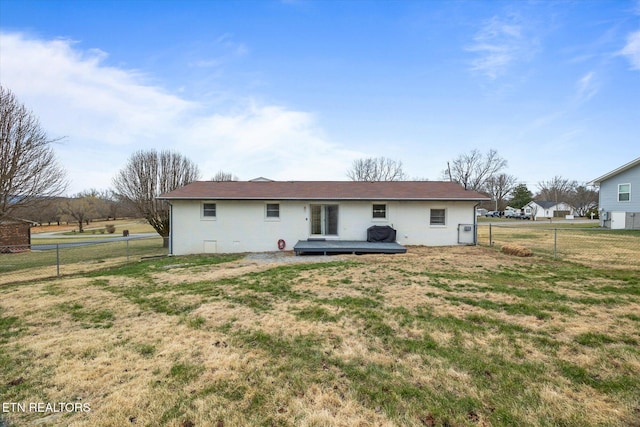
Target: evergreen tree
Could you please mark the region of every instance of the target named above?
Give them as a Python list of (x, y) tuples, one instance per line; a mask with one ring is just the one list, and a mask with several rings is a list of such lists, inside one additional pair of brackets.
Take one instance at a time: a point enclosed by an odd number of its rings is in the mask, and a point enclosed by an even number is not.
[(531, 191), (527, 187), (525, 184), (519, 184), (512, 190), (512, 198), (510, 202), (510, 205), (515, 208), (519, 209), (523, 207), (528, 203), (533, 200), (533, 196)]

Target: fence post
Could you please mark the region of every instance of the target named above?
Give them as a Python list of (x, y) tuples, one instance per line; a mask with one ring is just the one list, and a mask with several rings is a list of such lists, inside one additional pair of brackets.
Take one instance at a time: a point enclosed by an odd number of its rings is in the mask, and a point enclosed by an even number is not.
[(493, 224), (489, 223), (489, 246), (493, 246), (492, 233), (492, 225)]
[(57, 242), (56, 247), (56, 258), (57, 274), (58, 278), (60, 275), (60, 260), (59, 249), (59, 245)]
[(477, 246), (479, 245), (478, 233), (479, 231), (479, 224), (475, 223), (477, 224), (474, 224), (474, 245)]
[(554, 228), (554, 260), (557, 256), (557, 228)]
[(129, 239), (127, 239), (126, 242), (126, 254), (127, 264), (129, 261)]

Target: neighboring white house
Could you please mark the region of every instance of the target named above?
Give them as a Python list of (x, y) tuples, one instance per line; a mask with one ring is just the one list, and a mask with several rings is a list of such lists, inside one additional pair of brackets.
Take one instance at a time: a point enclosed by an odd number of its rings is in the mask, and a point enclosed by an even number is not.
[(170, 254), (260, 252), (277, 250), (279, 240), (285, 240), (287, 249), (291, 249), (297, 241), (312, 238), (344, 240), (367, 240), (367, 228), (375, 225), (388, 225), (397, 230), (397, 242), (404, 245), (422, 245), (437, 246), (475, 243), (475, 210), (479, 202), (490, 199), (480, 193), (466, 190), (458, 183), (426, 181), (362, 182), (346, 181), (199, 181), (158, 197), (169, 202), (171, 215)]
[(532, 201), (524, 206), (525, 213), (531, 215), (532, 219), (537, 220), (551, 218), (564, 218), (568, 215), (573, 215), (575, 212), (574, 208), (565, 202), (543, 201)]
[(599, 200), (600, 222), (601, 226), (613, 229), (640, 229), (640, 158), (638, 158), (590, 182), (589, 185), (599, 186)]

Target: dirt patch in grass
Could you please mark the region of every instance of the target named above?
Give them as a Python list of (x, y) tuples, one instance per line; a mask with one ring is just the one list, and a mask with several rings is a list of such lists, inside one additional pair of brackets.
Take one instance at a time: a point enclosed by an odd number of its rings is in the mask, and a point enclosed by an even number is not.
[(275, 263), (265, 264), (261, 264), (254, 262), (248, 262), (244, 260), (239, 260), (234, 262), (216, 265), (208, 267), (199, 267), (195, 275), (192, 267), (179, 265), (173, 268), (168, 268), (162, 272), (152, 274), (151, 277), (159, 283), (166, 284), (191, 283), (205, 281), (216, 281), (221, 279), (235, 277), (245, 275), (251, 273), (268, 270), (279, 265)]
[(167, 284), (200, 282), (205, 281), (215, 281), (226, 278), (230, 278), (267, 270), (283, 265), (336, 262), (347, 259), (345, 255), (331, 256), (295, 256), (293, 252), (277, 252), (275, 253), (249, 254), (235, 261), (207, 266), (199, 266), (195, 268), (188, 263), (179, 263), (165, 267), (162, 272), (153, 273), (152, 277), (158, 282)]

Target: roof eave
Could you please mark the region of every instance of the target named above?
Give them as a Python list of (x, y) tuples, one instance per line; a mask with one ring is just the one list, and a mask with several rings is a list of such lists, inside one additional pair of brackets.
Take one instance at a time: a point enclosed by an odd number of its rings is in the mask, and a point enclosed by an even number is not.
[(393, 201), (489, 201), (493, 199), (489, 198), (476, 198), (472, 197), (466, 198), (392, 198), (385, 197), (373, 198), (346, 198), (324, 197), (310, 197), (306, 198), (296, 197), (223, 197), (209, 196), (207, 197), (197, 196), (191, 197), (156, 197), (160, 200), (186, 200), (190, 201), (199, 200), (214, 200), (253, 201), (276, 200), (299, 201), (313, 201), (318, 200), (341, 201), (374, 201), (378, 200)]
[(588, 185), (593, 186), (600, 186), (601, 182), (611, 178), (623, 172), (640, 164), (640, 157), (608, 173), (589, 182)]

